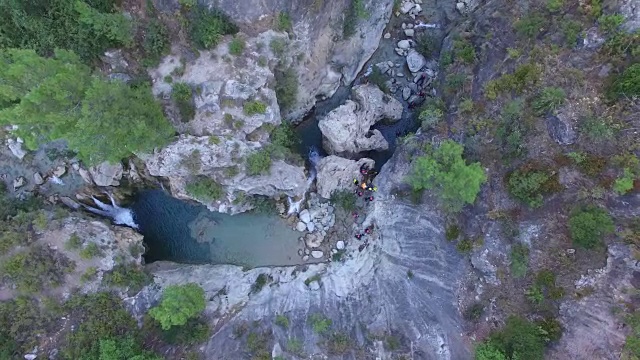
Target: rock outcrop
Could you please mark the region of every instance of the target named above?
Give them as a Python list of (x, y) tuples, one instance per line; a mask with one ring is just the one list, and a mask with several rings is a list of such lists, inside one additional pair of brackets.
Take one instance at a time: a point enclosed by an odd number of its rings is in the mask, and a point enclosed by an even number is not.
[(560, 307), (560, 317), (564, 330), (563, 336), (551, 352), (549, 358), (554, 360), (567, 359), (620, 359), (620, 350), (624, 344), (628, 329), (624, 327), (621, 316), (617, 316), (612, 310), (624, 303), (630, 304), (634, 301), (632, 295), (640, 286), (638, 280), (640, 268), (629, 245), (616, 244), (608, 247), (607, 265), (603, 269), (590, 270), (588, 274), (582, 276), (575, 284), (578, 293), (583, 293), (588, 295), (571, 299), (562, 303)]
[[(328, 354), (308, 322), (309, 314), (321, 314), (333, 320), (334, 330), (345, 333), (349, 338), (350, 348), (340, 359), (360, 359), (372, 357), (391, 358), (392, 354), (372, 338), (392, 333), (400, 340), (401, 345), (394, 352), (393, 356), (401, 354), (411, 358), (446, 359), (470, 359), (469, 349), (461, 337), (460, 319), (455, 306), (455, 293), (458, 286), (458, 279), (466, 269), (465, 262), (451, 245), (443, 237), (443, 220), (430, 204), (414, 206), (392, 195), (402, 186), (400, 182), (409, 170), (406, 153), (396, 154), (381, 170), (378, 198), (365, 222), (377, 225), (370, 246), (360, 252), (357, 251), (358, 243), (351, 239), (344, 239), (351, 252), (342, 262), (309, 265), (303, 273), (296, 267), (258, 268), (247, 271), (238, 266), (218, 265), (202, 265), (196, 266), (155, 263), (151, 265), (156, 285), (146, 287), (140, 294), (127, 300), (138, 313), (155, 303), (160, 293), (158, 287), (194, 281), (204, 288), (208, 300), (206, 313), (212, 317), (215, 334), (204, 346), (205, 358), (241, 358), (245, 347), (239, 344), (244, 338), (237, 338), (236, 328), (252, 322), (252, 331), (272, 330), (273, 341), (269, 341), (269, 348), (285, 347), (288, 339), (295, 338), (302, 342), (303, 352), (309, 354)], [(252, 287), (260, 273), (268, 275), (274, 280), (259, 292), (252, 291)], [(277, 314), (287, 315), (291, 325), (284, 331), (273, 323)]]
[(319, 195), (328, 200), (334, 191), (345, 190), (351, 190), (354, 188), (353, 183), (353, 178), (360, 178), (360, 169), (365, 163), (369, 168), (373, 168), (375, 164), (373, 160), (365, 158), (360, 159), (357, 161), (343, 158), (333, 155), (321, 159), (317, 166), (317, 191)]
[[(195, 117), (184, 122), (176, 118), (173, 122), (177, 130), (182, 134), (170, 145), (152, 154), (138, 154), (145, 163), (150, 175), (168, 178), (173, 195), (184, 198), (193, 198), (186, 193), (185, 186), (196, 176), (207, 176), (224, 186), (227, 196), (220, 201), (205, 203), (212, 210), (232, 213), (246, 210), (247, 206), (232, 203), (238, 191), (253, 195), (276, 196), (282, 194), (300, 197), (306, 188), (306, 178), (303, 166), (292, 165), (280, 160), (274, 160), (269, 173), (257, 176), (248, 176), (244, 164), (246, 157), (268, 145), (269, 131), (281, 123), (280, 111), (273, 86), (274, 75), (268, 66), (259, 65), (260, 57), (272, 58), (271, 50), (263, 46), (276, 39), (282, 40), (284, 35), (269, 31), (248, 40), (243, 55), (238, 57), (228, 54), (228, 43), (222, 43), (214, 50), (201, 52), (198, 58), (183, 65), (176, 55), (165, 58), (158, 68), (151, 72), (154, 82), (153, 92), (159, 97), (169, 97), (174, 82), (183, 82), (194, 88)], [(184, 73), (172, 82), (166, 81), (176, 69), (184, 65)], [(263, 109), (259, 111), (250, 111), (245, 108), (252, 103), (259, 102)]]
[(371, 126), (384, 119), (395, 122), (401, 118), (403, 108), (400, 102), (383, 92), (374, 85), (361, 85), (353, 88), (353, 100), (347, 100), (345, 104), (331, 111), (327, 116), (320, 120), (318, 125), (323, 135), (323, 146), (328, 153), (335, 155), (351, 156), (360, 152), (374, 150), (387, 150), (389, 145), (379, 130), (370, 130)]
[(104, 162), (96, 166), (90, 168), (89, 171), (93, 180), (96, 185), (104, 187), (109, 186), (118, 186), (123, 174), (123, 167), (121, 163), (112, 164), (108, 162)]
[[(358, 17), (346, 17), (354, 3), (350, 0), (325, 1), (309, 0), (294, 2), (282, 0), (269, 0), (258, 2), (240, 2), (233, 0), (206, 0), (205, 4), (223, 9), (242, 31), (252, 35), (271, 29), (279, 14), (286, 13), (292, 21), (291, 36), (284, 55), (280, 58), (287, 66), (296, 70), (298, 77), (299, 89), (296, 103), (286, 111), (285, 117), (289, 120), (299, 121), (306, 112), (312, 108), (318, 98), (329, 97), (337, 90), (341, 80), (345, 84), (351, 83), (377, 48), (383, 31), (389, 19), (393, 4), (393, 0), (364, 0), (359, 3), (367, 14), (366, 18)], [(353, 34), (345, 38), (343, 28), (346, 21), (355, 22)], [(176, 1), (166, 10), (174, 11), (180, 7)]]

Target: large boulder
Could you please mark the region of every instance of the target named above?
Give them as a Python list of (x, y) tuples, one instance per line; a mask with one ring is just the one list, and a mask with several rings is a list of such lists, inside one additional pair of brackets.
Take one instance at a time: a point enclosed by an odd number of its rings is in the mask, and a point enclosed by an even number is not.
[(551, 138), (561, 145), (571, 145), (577, 140), (577, 134), (574, 128), (574, 122), (570, 113), (562, 111), (554, 115), (548, 115), (546, 119), (548, 132)]
[(355, 161), (332, 155), (321, 159), (317, 166), (317, 193), (324, 198), (328, 199), (334, 191), (345, 190), (349, 190), (353, 188), (353, 178), (360, 178), (359, 171), (362, 165), (367, 164), (370, 168), (374, 168), (375, 163), (372, 159), (365, 158)]
[(89, 172), (94, 182), (98, 186), (118, 186), (123, 174), (123, 165), (119, 162), (114, 164), (107, 162), (103, 162), (98, 165), (89, 168)]
[(327, 116), (320, 120), (318, 125), (323, 135), (323, 146), (328, 153), (335, 155), (352, 156), (360, 152), (374, 150), (388, 150), (388, 144), (378, 129), (370, 130), (371, 126), (384, 119), (395, 122), (401, 118), (403, 107), (399, 101), (383, 92), (375, 86), (366, 84), (353, 87), (353, 100), (347, 100), (345, 104), (331, 111)]

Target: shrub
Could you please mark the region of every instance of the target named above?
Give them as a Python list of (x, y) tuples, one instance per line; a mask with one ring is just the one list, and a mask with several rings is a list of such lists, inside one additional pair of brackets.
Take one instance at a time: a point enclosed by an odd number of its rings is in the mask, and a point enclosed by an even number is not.
[(270, 41), (269, 46), (271, 50), (276, 57), (280, 57), (283, 56), (286, 49), (287, 43), (285, 39), (279, 38), (274, 38)]
[(177, 83), (173, 85), (173, 86), (171, 95), (177, 106), (181, 116), (182, 122), (187, 122), (191, 120), (195, 115), (195, 106), (193, 102), (193, 90), (188, 84), (184, 83)]
[(145, 55), (145, 66), (154, 66), (160, 61), (161, 57), (169, 51), (170, 44), (168, 31), (165, 25), (157, 19), (151, 19), (148, 24), (144, 32), (143, 48)]
[(277, 325), (285, 329), (287, 329), (289, 326), (289, 320), (286, 316), (279, 314), (278, 316), (277, 314), (275, 321), (276, 325)]
[(589, 141), (594, 142), (600, 142), (613, 139), (614, 137), (614, 130), (611, 125), (606, 122), (605, 119), (593, 116), (590, 116), (585, 119), (581, 125), (581, 132), (586, 136)]
[(242, 38), (234, 37), (230, 42), (228, 45), (228, 49), (230, 54), (236, 56), (238, 56), (242, 54), (246, 46), (245, 42)]
[(473, 242), (470, 238), (465, 238), (457, 243), (456, 248), (460, 253), (465, 254), (470, 253), (473, 249)]
[(457, 225), (453, 224), (451, 224), (446, 228), (445, 235), (446, 240), (451, 241), (457, 240), (460, 235), (460, 229)]
[(447, 209), (455, 212), (461, 210), (465, 204), (473, 204), (481, 186), (486, 180), (486, 175), (479, 163), (467, 165), (462, 157), (463, 147), (455, 142), (447, 139), (436, 149), (427, 144), (426, 155), (417, 157), (413, 162), (411, 172), (407, 180), (412, 187), (414, 191), (436, 188), (438, 195)]
[(488, 99), (495, 100), (500, 93), (509, 92), (513, 92), (517, 94), (521, 94), (527, 89), (536, 84), (540, 76), (540, 69), (535, 64), (529, 63), (531, 64), (525, 64), (518, 66), (513, 74), (503, 74), (500, 78), (487, 82), (485, 89), (485, 94)]
[(9, 252), (14, 247), (24, 243), (26, 240), (26, 235), (15, 231), (7, 231), (3, 230), (0, 234), (0, 255), (3, 255)]
[(288, 12), (279, 12), (276, 20), (276, 24), (275, 26), (276, 30), (281, 31), (287, 31), (291, 30), (292, 26), (292, 22), (290, 16)]
[(243, 112), (247, 115), (251, 116), (257, 114), (265, 114), (267, 109), (267, 105), (262, 102), (255, 100), (253, 101), (249, 101), (244, 103), (243, 106)]
[(247, 337), (247, 347), (249, 351), (253, 355), (250, 359), (262, 359), (266, 360), (271, 358), (271, 353), (269, 344), (272, 336), (270, 332), (250, 332)]
[(303, 344), (300, 340), (293, 338), (294, 339), (290, 339), (287, 341), (286, 350), (291, 353), (298, 355), (302, 354), (303, 350)]
[(563, 35), (566, 43), (570, 48), (576, 46), (580, 33), (582, 30), (582, 25), (579, 21), (571, 20), (564, 20), (561, 26)]
[(479, 319), (483, 315), (485, 308), (484, 310), (484, 305), (482, 305), (482, 303), (477, 302), (468, 307), (464, 312), (464, 318), (471, 321), (475, 321)]
[(634, 178), (633, 174), (629, 168), (625, 168), (622, 176), (616, 179), (613, 186), (613, 190), (620, 195), (623, 195), (633, 189), (634, 185)]
[(565, 91), (562, 88), (546, 87), (541, 92), (533, 101), (532, 106), (537, 116), (541, 116), (554, 111), (564, 103), (566, 95)]
[(202, 48), (207, 49), (215, 47), (221, 39), (223, 35), (230, 35), (238, 33), (238, 27), (223, 13), (219, 10), (210, 10), (204, 7), (196, 7), (191, 11), (189, 24), (191, 25), (190, 32), (191, 40), (198, 46)]
[(332, 324), (332, 320), (328, 318), (321, 314), (316, 313), (309, 316), (309, 320), (311, 324), (314, 331), (319, 334), (324, 334), (328, 332)]
[(155, 329), (155, 331), (160, 333), (163, 340), (170, 344), (191, 345), (198, 344), (203, 342), (210, 338), (211, 330), (208, 324), (204, 321), (200, 319), (190, 319), (183, 325), (177, 326), (173, 326), (167, 330)]
[(521, 119), (523, 108), (523, 101), (520, 99), (516, 99), (507, 103), (502, 110), (500, 122), (496, 132), (496, 137), (501, 150), (505, 156), (505, 160), (522, 157), (526, 154), (526, 148), (524, 144), (524, 139), (526, 131), (524, 123)]
[(484, 342), (476, 345), (475, 350), (475, 360), (508, 360), (502, 351), (498, 346), (492, 343), (488, 342)]
[(612, 14), (608, 15), (603, 15), (598, 18), (598, 22), (601, 30), (605, 33), (611, 33), (616, 32), (619, 28), (624, 22), (624, 16), (621, 14)]
[(472, 43), (467, 40), (463, 40), (459, 39), (454, 41), (453, 48), (455, 56), (460, 58), (464, 62), (468, 64), (473, 64), (476, 59), (476, 53)]
[(272, 159), (268, 150), (262, 149), (247, 156), (246, 162), (246, 171), (249, 176), (254, 176), (268, 173), (271, 167)]
[(418, 52), (427, 58), (430, 58), (438, 52), (440, 45), (437, 37), (429, 34), (421, 33), (415, 37), (415, 44), (416, 42), (415, 48)]
[(73, 233), (65, 243), (65, 249), (68, 250), (75, 250), (80, 249), (81, 245), (82, 247), (83, 242), (76, 233)]
[(174, 285), (166, 287), (163, 293), (161, 303), (157, 306), (149, 310), (149, 315), (161, 324), (162, 330), (167, 330), (174, 326), (185, 325), (189, 319), (197, 317), (205, 308), (205, 300), (204, 291), (201, 287), (194, 283), (190, 283), (183, 285)]
[(191, 196), (199, 200), (209, 202), (220, 199), (224, 194), (224, 190), (222, 186), (214, 180), (210, 178), (206, 177), (199, 176), (192, 181), (188, 182), (185, 187), (186, 192)]
[(343, 354), (348, 351), (351, 346), (351, 342), (349, 338), (345, 333), (341, 332), (336, 332), (331, 335), (327, 341), (327, 345), (329, 354)]
[(91, 281), (96, 277), (98, 271), (96, 267), (89, 267), (81, 276), (80, 280), (84, 283)]
[(269, 275), (264, 273), (260, 273), (256, 278), (256, 279), (252, 285), (251, 290), (252, 293), (257, 293), (261, 291), (263, 287), (272, 281), (273, 281), (273, 278)]
[(382, 91), (386, 93), (390, 92), (387, 86), (385, 76), (377, 66), (374, 66), (371, 73), (367, 78), (369, 82), (375, 85)]
[(123, 287), (128, 287), (131, 293), (136, 293), (152, 280), (152, 277), (143, 271), (143, 269), (133, 264), (128, 265), (118, 264), (110, 271), (105, 273), (102, 282), (108, 286)]
[(640, 63), (635, 63), (624, 70), (624, 72), (616, 78), (612, 86), (612, 91), (615, 96), (620, 97), (631, 97), (640, 96)]
[(91, 259), (95, 257), (100, 256), (102, 255), (102, 251), (99, 246), (95, 243), (93, 242), (89, 242), (89, 243), (85, 245), (83, 249), (79, 252), (80, 257), (84, 259)]
[(65, 274), (71, 271), (75, 268), (75, 264), (68, 259), (63, 255), (54, 250), (40, 246), (34, 246), (26, 251), (20, 252), (13, 255), (7, 259), (2, 266), (2, 270), (4, 274), (20, 291), (27, 292), (35, 292), (46, 288), (52, 288), (60, 285), (64, 279)]
[(68, 317), (73, 323), (75, 330), (67, 332), (60, 351), (63, 359), (142, 359), (154, 360), (158, 359), (143, 349), (137, 341), (139, 334), (136, 322), (124, 307), (121, 300), (114, 294), (103, 292), (88, 295), (76, 295), (64, 304), (64, 309), (70, 312)]
[(612, 233), (615, 229), (613, 220), (607, 211), (601, 208), (593, 206), (586, 206), (575, 208), (569, 219), (569, 228), (572, 240), (577, 245), (588, 249), (593, 248), (602, 243), (604, 237)]
[(343, 37), (346, 39), (354, 35), (356, 30), (359, 19), (364, 19), (368, 18), (369, 14), (364, 7), (364, 0), (350, 0), (350, 5), (346, 11), (345, 16), (343, 23)]
[(506, 179), (507, 181), (507, 189), (512, 196), (528, 205), (529, 207), (536, 208), (541, 206), (543, 202), (543, 194), (549, 193), (555, 187), (554, 183), (557, 182), (557, 175), (551, 174), (548, 170), (538, 169), (530, 165), (526, 165), (509, 174)]
[(562, 327), (560, 323), (557, 319), (551, 317), (547, 317), (537, 323), (541, 333), (541, 336), (544, 338), (545, 342), (553, 342), (558, 340), (561, 338), (563, 331)]
[(298, 82), (296, 69), (292, 67), (288, 67), (284, 69), (278, 68), (275, 73), (276, 85), (275, 84), (276, 97), (280, 108), (284, 111), (289, 109), (296, 103), (298, 92)]
[(419, 119), (421, 122), (421, 127), (423, 131), (427, 131), (435, 127), (444, 117), (443, 112), (439, 109), (434, 109), (428, 108), (420, 112)]
[(491, 335), (487, 343), (492, 346), (488, 347), (495, 352), (503, 353), (505, 359), (516, 359), (514, 358), (533, 360), (544, 360), (544, 340), (537, 325), (522, 318), (514, 316), (510, 316), (507, 320), (505, 327), (499, 331)]
[(511, 257), (511, 273), (514, 278), (521, 278), (525, 276), (527, 272), (529, 260), (529, 250), (527, 246), (521, 243), (517, 243), (512, 246), (510, 257)]
[(538, 36), (542, 30), (548, 25), (546, 17), (540, 14), (534, 13), (528, 15), (514, 23), (514, 26), (517, 32), (520, 36), (532, 39)]
[(547, 10), (552, 13), (560, 11), (564, 6), (564, 0), (547, 0), (546, 5)]

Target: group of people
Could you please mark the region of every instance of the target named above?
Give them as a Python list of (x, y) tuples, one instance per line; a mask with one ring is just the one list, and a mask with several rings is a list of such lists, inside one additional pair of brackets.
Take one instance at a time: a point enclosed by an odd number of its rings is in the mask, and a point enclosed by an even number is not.
[[(367, 164), (363, 164), (360, 169), (361, 181), (354, 177), (353, 183), (356, 188), (354, 193), (359, 197), (364, 197), (365, 202), (371, 202), (375, 200), (373, 193), (377, 191), (377, 187), (373, 185), (373, 181), (378, 172), (374, 169), (370, 169)], [(364, 233), (358, 232), (355, 236), (356, 239), (361, 240), (366, 235), (372, 234), (374, 227), (375, 226), (371, 225), (364, 229)], [(353, 212), (352, 216), (357, 223), (359, 216), (358, 212)], [(368, 245), (367, 241), (359, 247), (359, 251), (361, 251)]]

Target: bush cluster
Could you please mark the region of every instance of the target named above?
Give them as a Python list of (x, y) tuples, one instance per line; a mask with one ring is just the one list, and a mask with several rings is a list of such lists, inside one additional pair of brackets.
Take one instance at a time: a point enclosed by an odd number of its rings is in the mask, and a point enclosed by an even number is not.
[(222, 11), (215, 9), (211, 10), (200, 6), (195, 6), (190, 13), (190, 32), (191, 40), (198, 46), (205, 49), (209, 49), (216, 46), (224, 35), (229, 35), (236, 34), (239, 29)]
[(171, 95), (180, 113), (181, 118), (183, 122), (188, 122), (194, 118), (195, 114), (195, 107), (193, 99), (193, 90), (188, 84), (184, 83), (177, 83), (173, 85), (173, 86)]
[(558, 182), (558, 175), (550, 170), (535, 164), (526, 164), (507, 175), (506, 179), (507, 185), (507, 189), (512, 196), (533, 208), (540, 207), (543, 203), (543, 195), (552, 193), (558, 190), (560, 186)]
[(593, 248), (602, 244), (605, 236), (611, 234), (615, 229), (613, 220), (606, 210), (595, 206), (576, 207), (569, 218), (569, 229), (573, 242), (577, 245), (584, 248), (589, 249)]
[(185, 187), (186, 192), (191, 196), (199, 200), (209, 202), (220, 199), (224, 194), (224, 190), (222, 186), (214, 180), (210, 178), (202, 176), (200, 176), (187, 183)]

